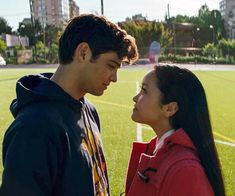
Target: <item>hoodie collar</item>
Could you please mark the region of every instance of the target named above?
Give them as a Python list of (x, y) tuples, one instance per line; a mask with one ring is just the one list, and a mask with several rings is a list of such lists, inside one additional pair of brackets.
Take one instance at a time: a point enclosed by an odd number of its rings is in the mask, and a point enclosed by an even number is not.
[(67, 93), (58, 85), (54, 82), (50, 80), (50, 79), (53, 74), (54, 73), (41, 73), (43, 74), (35, 75), (31, 75), (25, 76), (18, 80), (17, 84), (16, 85), (16, 98), (12, 103), (10, 107), (12, 113), (15, 118), (16, 116), (21, 109), (31, 104), (46, 101), (64, 102), (69, 105), (75, 110), (80, 111), (80, 110), (84, 103), (84, 97), (79, 100), (74, 99), (74, 98)]

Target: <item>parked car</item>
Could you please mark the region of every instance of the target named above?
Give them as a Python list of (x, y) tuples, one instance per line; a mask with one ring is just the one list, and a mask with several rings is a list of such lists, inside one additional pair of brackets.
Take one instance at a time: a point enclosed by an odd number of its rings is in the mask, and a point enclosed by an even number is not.
[[(148, 58), (142, 58), (138, 59), (135, 63), (132, 64), (134, 65), (138, 65), (136, 66), (141, 65), (139, 66), (146, 65), (152, 65), (152, 64)], [(127, 63), (123, 63), (122, 66), (126, 66), (130, 64)]]
[(141, 58), (135, 63), (138, 65), (144, 65), (151, 64), (150, 60), (147, 58)]
[(6, 66), (6, 62), (2, 56), (0, 56), (0, 66)]

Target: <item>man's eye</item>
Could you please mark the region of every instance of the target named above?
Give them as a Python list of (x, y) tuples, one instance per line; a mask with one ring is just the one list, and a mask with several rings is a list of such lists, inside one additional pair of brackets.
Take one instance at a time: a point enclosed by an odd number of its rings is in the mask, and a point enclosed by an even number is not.
[(110, 64), (108, 64), (108, 67), (111, 69), (115, 69), (116, 67)]

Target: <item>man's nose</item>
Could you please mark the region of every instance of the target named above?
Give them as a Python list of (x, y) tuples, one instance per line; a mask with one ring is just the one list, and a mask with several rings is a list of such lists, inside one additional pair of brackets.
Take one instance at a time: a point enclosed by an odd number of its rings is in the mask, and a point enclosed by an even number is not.
[(117, 74), (117, 70), (113, 71), (113, 72), (111, 76), (111, 81), (113, 82), (117, 82), (117, 76), (118, 78)]

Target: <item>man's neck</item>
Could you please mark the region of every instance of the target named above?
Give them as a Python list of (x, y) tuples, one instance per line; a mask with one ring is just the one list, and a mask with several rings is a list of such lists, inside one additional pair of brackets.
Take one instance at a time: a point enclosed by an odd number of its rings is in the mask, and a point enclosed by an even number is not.
[(73, 70), (72, 70), (68, 67), (71, 65), (62, 66), (64, 65), (59, 65), (59, 66), (56, 71), (51, 78), (51, 81), (55, 82), (58, 85), (67, 93), (75, 99), (78, 100), (85, 95), (85, 93), (79, 92), (77, 85), (77, 78), (74, 78)]

